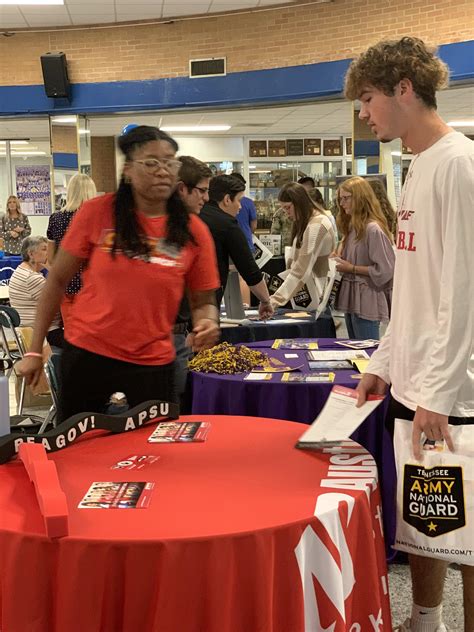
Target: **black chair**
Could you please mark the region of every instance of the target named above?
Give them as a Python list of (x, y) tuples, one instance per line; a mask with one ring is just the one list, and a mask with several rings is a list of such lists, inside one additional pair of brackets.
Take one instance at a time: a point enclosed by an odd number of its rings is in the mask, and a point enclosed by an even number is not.
[[(18, 313), (14, 308), (7, 306), (0, 306), (0, 330), (2, 350), (4, 355), (11, 363), (11, 367), (6, 373), (6, 377), (9, 378), (14, 368), (15, 363), (22, 359), (26, 351), (23, 341), (16, 328), (20, 326), (20, 317)], [(23, 411), (26, 383), (25, 378), (22, 377), (20, 393), (20, 397), (17, 414), (21, 415)]]

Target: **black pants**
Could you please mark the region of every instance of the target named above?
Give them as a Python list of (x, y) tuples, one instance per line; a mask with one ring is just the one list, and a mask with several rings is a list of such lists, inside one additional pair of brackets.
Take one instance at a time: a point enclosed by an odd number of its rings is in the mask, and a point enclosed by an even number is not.
[(65, 339), (61, 359), (61, 370), (58, 421), (63, 421), (75, 414), (85, 412), (103, 412), (111, 395), (116, 391), (125, 393), (130, 407), (134, 407), (148, 400), (156, 399), (172, 402), (176, 402), (174, 371), (174, 363), (158, 366), (138, 365), (95, 354), (70, 344)]
[[(409, 409), (395, 399), (390, 394), (390, 399), (385, 422), (386, 427), (393, 439), (394, 434), (394, 423), (396, 418), (413, 421), (415, 414), (415, 412)], [(448, 423), (452, 425), (465, 425), (474, 424), (474, 417), (459, 417), (449, 416)]]

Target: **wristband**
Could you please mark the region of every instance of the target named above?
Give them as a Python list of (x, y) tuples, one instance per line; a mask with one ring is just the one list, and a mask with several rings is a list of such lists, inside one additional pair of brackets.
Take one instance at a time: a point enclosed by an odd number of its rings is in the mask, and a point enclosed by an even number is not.
[(43, 357), (44, 356), (40, 353), (34, 352), (26, 352), (23, 357), (37, 357), (42, 359)]
[(266, 305), (271, 304), (271, 300), (270, 299), (268, 300), (262, 300), (261, 299), (260, 304)]

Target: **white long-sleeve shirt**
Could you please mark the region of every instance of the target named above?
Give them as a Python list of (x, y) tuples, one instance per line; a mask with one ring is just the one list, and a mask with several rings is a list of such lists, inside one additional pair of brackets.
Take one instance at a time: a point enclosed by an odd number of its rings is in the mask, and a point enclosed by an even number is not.
[(391, 390), (394, 398), (413, 411), (419, 406), (437, 413), (462, 417), (474, 416), (474, 358), (473, 354), (474, 306), (474, 143), (459, 132), (451, 132), (414, 158), (402, 193), (398, 215), (398, 233), (391, 321), (386, 333), (367, 370), (392, 384)]
[(318, 296), (322, 296), (329, 271), (329, 255), (334, 251), (336, 244), (335, 232), (329, 218), (326, 214), (315, 212), (309, 221), (302, 238), (301, 247), (296, 248), (296, 238), (294, 239), (288, 262), (289, 273), (285, 280), (272, 297), (276, 305), (285, 305), (298, 291), (311, 276), (316, 285)]

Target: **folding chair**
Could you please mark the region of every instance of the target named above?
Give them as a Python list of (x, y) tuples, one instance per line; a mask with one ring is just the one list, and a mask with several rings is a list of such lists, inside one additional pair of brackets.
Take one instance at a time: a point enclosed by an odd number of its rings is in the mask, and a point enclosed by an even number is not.
[[(22, 359), (26, 351), (24, 344), (16, 329), (20, 324), (20, 317), (18, 313), (14, 308), (7, 306), (0, 306), (0, 331), (3, 353), (6, 358), (10, 360), (12, 367), (6, 373), (6, 377), (9, 378), (14, 368), (15, 363)], [(18, 415), (22, 415), (25, 395), (26, 381), (23, 377), (21, 383), (20, 397), (18, 405)]]

